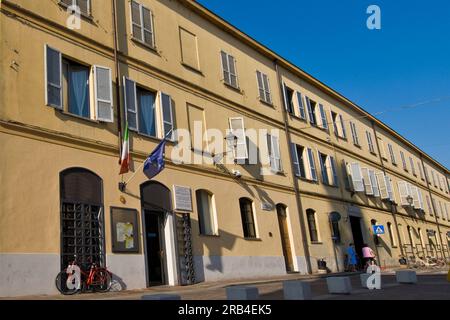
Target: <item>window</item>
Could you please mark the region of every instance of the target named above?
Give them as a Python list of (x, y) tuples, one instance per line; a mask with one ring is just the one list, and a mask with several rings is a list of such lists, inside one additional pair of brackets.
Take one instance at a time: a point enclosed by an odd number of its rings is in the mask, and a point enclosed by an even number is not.
[(273, 135), (268, 134), (267, 137), (267, 145), (269, 156), (271, 168), (272, 171), (276, 173), (281, 172), (282, 168), (280, 153), (279, 138)]
[(403, 168), (405, 171), (409, 171), (408, 170), (405, 157), (404, 154), (404, 152), (402, 151), (400, 151), (401, 160), (402, 160)]
[(390, 239), (391, 243), (392, 248), (393, 247), (396, 247), (397, 245), (396, 239), (394, 235), (394, 233), (392, 229), (392, 225), (389, 221), (387, 224)]
[(354, 145), (358, 146), (360, 145), (359, 142), (356, 126), (356, 124), (354, 122), (350, 121), (350, 125), (352, 136), (353, 141)]
[(445, 219), (445, 214), (444, 209), (442, 205), (442, 202), (440, 201), (438, 201), (439, 205), (439, 210), (442, 217), (442, 219), (446, 220)]
[(341, 242), (341, 238), (339, 226), (339, 221), (333, 220), (329, 223), (331, 223), (332, 239), (335, 241), (333, 242), (339, 243)]
[(305, 165), (305, 159), (304, 154), (305, 148), (301, 146), (300, 146), (293, 143), (291, 145), (291, 149), (295, 171), (296, 176), (304, 178), (306, 178)]
[[(111, 70), (105, 67), (97, 66), (90, 67), (73, 61), (62, 56), (60, 52), (45, 45), (45, 85), (46, 83), (45, 97), (47, 105), (80, 117), (95, 120), (107, 122), (113, 122), (112, 86), (111, 75)], [(92, 107), (91, 100), (95, 103)]]
[(87, 16), (90, 16), (90, 0), (60, 0), (60, 3), (68, 7), (72, 6), (76, 6), (80, 9), (80, 13)]
[(305, 97), (308, 111), (310, 124), (314, 126), (318, 125), (317, 124), (316, 113), (316, 101), (315, 103), (312, 99), (311, 101), (307, 96)]
[(436, 188), (437, 186), (435, 177), (435, 173), (432, 169), (431, 171), (432, 178), (433, 184)]
[(180, 38), (182, 63), (196, 70), (200, 70), (199, 61), (197, 37), (197, 36), (189, 31), (185, 29), (180, 27), (179, 30)]
[(299, 117), (304, 120), (306, 120), (306, 115), (305, 108), (303, 103), (302, 94), (299, 92), (297, 92), (297, 101), (298, 105)]
[(90, 68), (63, 58), (62, 62), (63, 82), (63, 109), (72, 114), (89, 119), (91, 115), (90, 112), (89, 81), (89, 74)]
[(197, 209), (199, 222), (200, 234), (205, 235), (218, 235), (218, 229), (216, 219), (217, 221), (215, 209), (214, 199), (213, 195), (209, 192), (205, 190), (197, 190), (196, 193)]
[(396, 165), (396, 160), (395, 155), (392, 144), (388, 144), (388, 147), (390, 155), (391, 161), (393, 165)]
[(436, 217), (439, 218), (440, 218), (440, 214), (439, 207), (437, 205), (436, 199), (432, 197), (431, 196), (432, 205), (434, 209)]
[(417, 176), (414, 164), (413, 158), (411, 157), (409, 157), (411, 169), (412, 174), (415, 176)]
[(284, 91), (284, 101), (285, 107), (287, 112), (293, 115), (295, 115), (294, 105), (293, 101), (294, 97), (294, 91), (288, 87), (283, 83)]
[(373, 143), (372, 136), (371, 132), (367, 131), (366, 130), (366, 134), (368, 143), (369, 151), (374, 154), (375, 154), (374, 146)]
[(135, 1), (131, 1), (131, 11), (132, 33), (133, 39), (134, 39), (152, 48), (155, 48), (155, 41), (153, 23), (153, 16), (151, 11), (147, 8), (140, 4)]
[(377, 184), (379, 188), (379, 193), (382, 200), (385, 200), (390, 199), (388, 191), (387, 183), (385, 174), (382, 172), (378, 172), (375, 174), (376, 178)]
[(450, 217), (448, 207), (449, 207), (449, 203), (445, 203), (445, 211), (447, 220), (449, 220), (450, 222)]
[(310, 237), (311, 242), (319, 242), (318, 232), (316, 222), (315, 211), (311, 209), (307, 209), (306, 211), (308, 224)]
[[(150, 91), (137, 85), (133, 80), (124, 77), (124, 95), (126, 114), (126, 118), (129, 129), (139, 132), (141, 134), (149, 136), (168, 139), (173, 141), (175, 138), (174, 129), (175, 125), (174, 120), (174, 111), (171, 96), (161, 92), (158, 95), (156, 92)], [(157, 96), (159, 96), (159, 100), (157, 104)]]
[(322, 181), (325, 184), (333, 186), (337, 186), (338, 184), (338, 180), (335, 161), (334, 157), (323, 154), (320, 152), (318, 152), (319, 160), (321, 169)]
[(231, 86), (235, 88), (238, 88), (238, 81), (236, 69), (236, 62), (235, 58), (231, 55), (223, 51), (221, 51), (221, 56), (223, 75), (224, 79), (223, 79), (226, 84)]
[(344, 122), (342, 115), (336, 113), (332, 111), (331, 114), (335, 136), (340, 137), (345, 139), (346, 137), (346, 132)]
[(270, 92), (269, 80), (267, 75), (259, 71), (256, 72), (257, 76), (257, 80), (259, 92), (259, 99), (269, 104), (272, 104), (271, 91)]
[(324, 108), (325, 107), (321, 104), (319, 104), (319, 109), (321, 122), (321, 126), (324, 130), (328, 130), (328, 122)]
[(241, 216), (243, 228), (243, 233), (245, 238), (255, 238), (257, 237), (256, 232), (254, 216), (253, 211), (253, 204), (251, 200), (247, 198), (241, 198), (239, 200)]
[(235, 160), (242, 161), (248, 159), (247, 139), (245, 131), (244, 120), (242, 117), (238, 117), (234, 118), (230, 118), (229, 121), (230, 129), (231, 133), (237, 137), (237, 145), (234, 150), (234, 156)]

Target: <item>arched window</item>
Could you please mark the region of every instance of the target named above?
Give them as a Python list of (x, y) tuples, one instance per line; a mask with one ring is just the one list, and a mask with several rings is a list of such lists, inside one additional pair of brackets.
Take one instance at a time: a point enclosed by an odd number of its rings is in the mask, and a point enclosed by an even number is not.
[(331, 230), (332, 234), (331, 233), (332, 239), (335, 243), (340, 243), (341, 241), (341, 237), (339, 225), (340, 218), (340, 214), (337, 212), (331, 212), (329, 216), (331, 226)]
[(316, 223), (315, 211), (312, 209), (307, 209), (306, 212), (308, 223), (310, 238), (311, 242), (319, 242), (318, 231)]
[(199, 222), (200, 234), (205, 235), (218, 235), (218, 231), (216, 213), (214, 200), (214, 196), (210, 192), (206, 190), (197, 190), (196, 193), (197, 209)]
[(71, 168), (60, 172), (61, 226), (61, 269), (66, 268), (69, 262), (73, 261), (75, 254), (78, 264), (85, 266), (93, 262), (103, 266), (105, 262), (104, 239), (103, 200), (102, 181), (100, 177), (88, 170), (81, 168)]
[(240, 198), (239, 200), (241, 216), (243, 228), (244, 237), (247, 238), (255, 238), (257, 237), (256, 232), (255, 222), (253, 210), (253, 203), (250, 199), (246, 198)]

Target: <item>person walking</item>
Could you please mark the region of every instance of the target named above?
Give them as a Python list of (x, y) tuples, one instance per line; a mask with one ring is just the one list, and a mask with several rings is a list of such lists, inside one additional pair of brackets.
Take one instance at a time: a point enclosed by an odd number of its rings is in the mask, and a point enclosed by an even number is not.
[(366, 268), (371, 265), (374, 265), (375, 263), (375, 254), (372, 249), (367, 245), (369, 244), (364, 244), (363, 248), (362, 249), (363, 258), (365, 262), (365, 266)]
[(353, 243), (350, 243), (347, 249), (347, 259), (348, 271), (353, 272), (357, 271), (356, 270), (357, 260), (357, 256)]

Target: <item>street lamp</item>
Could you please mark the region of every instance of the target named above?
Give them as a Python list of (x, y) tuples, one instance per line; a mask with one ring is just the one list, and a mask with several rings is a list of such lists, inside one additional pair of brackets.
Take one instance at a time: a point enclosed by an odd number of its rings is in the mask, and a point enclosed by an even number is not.
[(414, 200), (412, 196), (408, 195), (406, 199), (409, 205), (412, 206), (413, 204), (413, 202)]

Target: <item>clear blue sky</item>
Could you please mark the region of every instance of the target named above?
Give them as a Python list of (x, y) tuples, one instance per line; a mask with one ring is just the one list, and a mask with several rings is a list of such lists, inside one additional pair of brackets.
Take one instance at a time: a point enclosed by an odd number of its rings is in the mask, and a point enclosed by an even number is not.
[[(373, 114), (394, 109), (376, 116), (381, 120), (450, 169), (450, 0), (417, 1), (395, 0), (368, 1), (364, 0), (276, 0), (229, 0), (225, 1), (211, 0), (200, 0), (199, 2), (235, 26)], [(366, 9), (371, 3), (381, 7), (381, 30), (369, 30), (366, 26)], [(439, 98), (443, 100), (410, 108), (401, 107), (434, 100)]]

